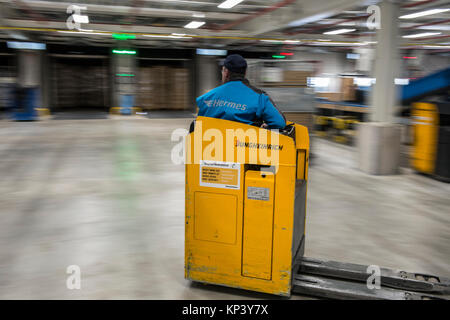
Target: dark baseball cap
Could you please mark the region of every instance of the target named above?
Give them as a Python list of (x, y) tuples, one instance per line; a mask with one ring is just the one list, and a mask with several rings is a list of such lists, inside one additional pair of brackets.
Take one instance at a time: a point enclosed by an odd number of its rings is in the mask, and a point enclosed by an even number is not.
[(247, 67), (247, 63), (246, 61), (241, 55), (237, 54), (234, 54), (227, 56), (225, 60), (221, 63), (221, 66), (225, 66), (226, 68), (232, 72), (234, 72), (244, 74), (246, 71)]

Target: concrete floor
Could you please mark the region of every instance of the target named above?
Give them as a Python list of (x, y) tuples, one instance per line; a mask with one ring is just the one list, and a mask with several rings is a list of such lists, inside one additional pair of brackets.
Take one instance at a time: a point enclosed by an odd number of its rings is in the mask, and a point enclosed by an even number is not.
[[(187, 128), (191, 119), (152, 120), (138, 117), (123, 118), (119, 116), (108, 120), (54, 120), (24, 123), (0, 121), (0, 299), (249, 299), (274, 297), (225, 288), (192, 284), (184, 279), (184, 167), (170, 162), (170, 152), (175, 143), (169, 140), (174, 128)], [(408, 171), (396, 176), (369, 176), (356, 170), (355, 149), (316, 139), (313, 146), (316, 157), (311, 167), (308, 195), (306, 256), (396, 268), (450, 277), (450, 185)], [(81, 290), (67, 290), (66, 285), (66, 267), (73, 264), (81, 266)], [(293, 299), (305, 299), (296, 295)]]

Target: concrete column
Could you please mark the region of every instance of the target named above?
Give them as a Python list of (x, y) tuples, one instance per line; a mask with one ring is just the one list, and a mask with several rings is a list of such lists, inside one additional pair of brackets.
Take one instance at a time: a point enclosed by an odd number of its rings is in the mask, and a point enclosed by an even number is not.
[(40, 51), (30, 50), (20, 50), (18, 53), (18, 78), (17, 76), (18, 92), (16, 110), (13, 116), (15, 120), (38, 120), (38, 110), (42, 105), (42, 96), (41, 92), (42, 82), (42, 74), (41, 70), (42, 60), (42, 54)]
[(400, 64), (399, 49), (399, 23), (398, 19), (399, 13), (399, 3), (395, 0), (385, 0), (380, 3), (381, 15), (381, 29), (377, 30), (377, 43), (375, 53), (375, 70), (374, 75), (376, 79), (376, 83), (373, 92), (372, 101), (373, 111), (371, 115), (371, 120), (377, 122), (386, 122), (391, 123), (393, 119), (394, 108), (397, 102), (397, 93), (394, 81), (398, 73)]
[(217, 61), (218, 57), (214, 56), (209, 56), (197, 55), (196, 58), (196, 97), (200, 96), (214, 88), (220, 85), (220, 68)]
[(398, 171), (400, 160), (400, 141), (401, 129), (400, 125), (390, 124), (382, 122), (363, 122), (359, 124), (358, 131), (357, 148), (358, 146), (358, 157), (359, 169), (369, 174), (378, 175), (389, 175), (398, 173)]
[(400, 139), (401, 127), (393, 123), (395, 107), (397, 103), (397, 89), (395, 86), (394, 81), (400, 67), (400, 61), (398, 53), (398, 45), (399, 25), (398, 21), (399, 9), (399, 3), (395, 0), (385, 0), (379, 3), (381, 11), (381, 27), (377, 32), (377, 42), (375, 53), (375, 70), (374, 75), (376, 79), (376, 83), (372, 95), (372, 112), (370, 118), (372, 122), (362, 123), (358, 129), (358, 163), (360, 170), (369, 174), (382, 175), (394, 174), (398, 172), (400, 157)]
[(18, 83), (20, 87), (25, 88), (35, 88), (40, 87), (41, 83), (41, 54), (39, 51), (29, 50), (22, 50), (18, 52)]
[[(136, 96), (137, 90), (136, 86), (137, 60), (135, 54), (118, 54), (112, 53), (112, 65), (113, 91), (113, 103), (112, 107), (119, 108), (119, 112), (122, 114), (131, 114), (136, 102)], [(122, 51), (132, 52), (132, 49), (123, 49)]]

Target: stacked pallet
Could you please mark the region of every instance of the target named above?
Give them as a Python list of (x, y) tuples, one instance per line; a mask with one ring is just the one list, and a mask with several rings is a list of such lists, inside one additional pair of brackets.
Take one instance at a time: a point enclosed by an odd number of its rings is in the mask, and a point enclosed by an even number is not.
[(102, 66), (84, 66), (82, 69), (77, 66), (63, 63), (56, 63), (54, 69), (54, 82), (56, 107), (64, 109), (79, 107), (87, 108), (100, 107), (107, 107), (107, 99), (108, 85), (106, 68)]
[(137, 93), (137, 106), (146, 110), (165, 109), (182, 110), (186, 109), (188, 105), (189, 89), (189, 73), (187, 69), (181, 68), (173, 68), (166, 66), (156, 66), (154, 67), (141, 67), (139, 71), (139, 75)]
[(312, 72), (308, 71), (307, 71), (286, 70), (285, 70), (283, 75), (284, 77), (283, 82), (285, 85), (300, 86), (306, 86), (307, 84), (307, 78), (312, 76)]
[(187, 69), (179, 68), (173, 68), (170, 75), (169, 88), (170, 95), (169, 100), (169, 105), (171, 109), (180, 110), (184, 110), (188, 107), (189, 84), (189, 73)]
[(153, 87), (153, 91), (154, 109), (168, 109), (169, 105), (168, 104), (168, 95), (169, 79), (169, 75), (170, 69), (166, 66), (157, 66), (152, 68), (152, 73), (154, 78)]
[(136, 100), (137, 106), (143, 109), (148, 110), (154, 109), (155, 105), (153, 98), (154, 92), (154, 84), (155, 78), (152, 73), (152, 68), (142, 67), (139, 71), (137, 86), (137, 98)]
[(315, 94), (318, 96), (316, 97), (326, 99), (330, 101), (341, 101), (342, 95), (340, 92), (319, 92)]
[(53, 78), (56, 97), (55, 98), (56, 104), (58, 108), (72, 108), (79, 101), (80, 97), (78, 97), (79, 90), (78, 85), (79, 83), (78, 78), (74, 77), (73, 71), (75, 71), (73, 67), (59, 63), (54, 65), (54, 74)]
[(352, 78), (342, 78), (341, 87), (342, 97), (342, 101), (354, 101), (356, 98), (355, 90), (354, 79)]
[(100, 66), (87, 66), (87, 68), (78, 68), (79, 79), (80, 87), (80, 93), (79, 93), (83, 100), (83, 107), (105, 107), (105, 100), (106, 80), (106, 71), (104, 67)]
[(264, 86), (271, 87), (303, 87), (307, 86), (307, 79), (312, 76), (313, 73), (310, 71), (282, 70), (281, 68), (264, 68), (270, 70), (264, 71), (263, 82)]

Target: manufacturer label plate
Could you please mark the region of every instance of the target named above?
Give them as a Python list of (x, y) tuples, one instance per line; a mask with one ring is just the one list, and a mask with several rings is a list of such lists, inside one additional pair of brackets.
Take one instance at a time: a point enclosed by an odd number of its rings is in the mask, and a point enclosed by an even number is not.
[(255, 187), (250, 187), (250, 185), (247, 189), (247, 198), (253, 200), (258, 200), (269, 201), (270, 199), (270, 192), (269, 188)]

